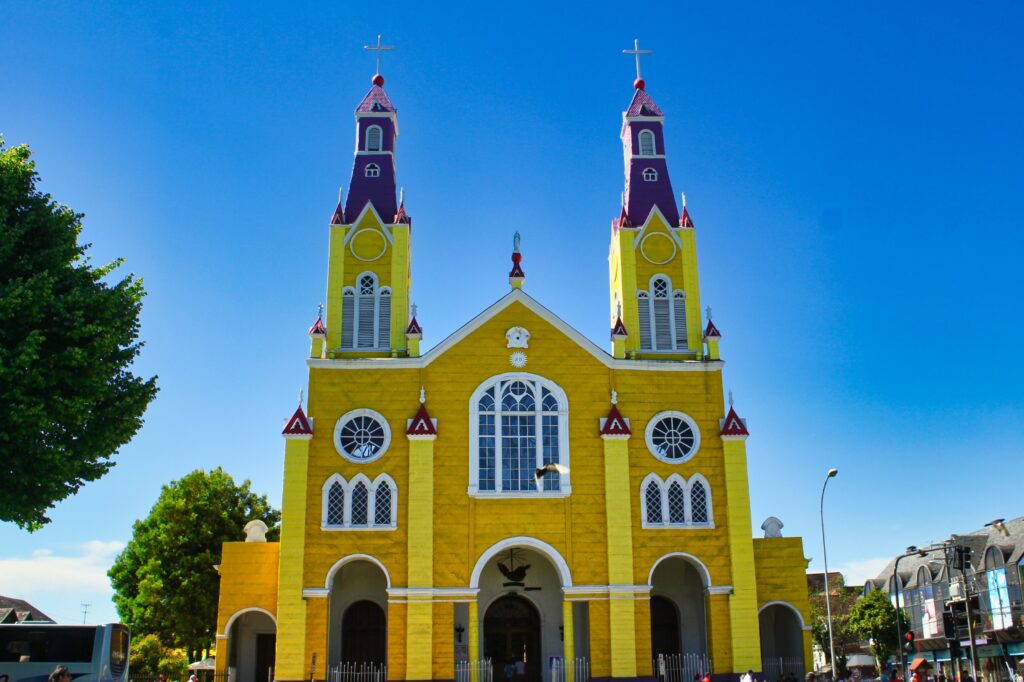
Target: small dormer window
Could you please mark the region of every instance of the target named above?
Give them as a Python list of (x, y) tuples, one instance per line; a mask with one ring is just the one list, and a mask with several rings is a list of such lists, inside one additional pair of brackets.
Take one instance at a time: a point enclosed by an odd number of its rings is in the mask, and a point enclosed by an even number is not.
[(380, 126), (372, 125), (366, 130), (366, 144), (365, 146), (367, 151), (382, 151), (382, 130)]
[(379, 177), (380, 173), (380, 167), (376, 164), (372, 163), (365, 166), (365, 177), (371, 178), (375, 178)]
[(655, 153), (655, 140), (653, 132), (649, 130), (642, 130), (638, 136), (639, 155), (644, 156), (653, 156)]
[(658, 178), (658, 174), (656, 170), (652, 168), (644, 168), (642, 175), (644, 181), (649, 182), (655, 182)]

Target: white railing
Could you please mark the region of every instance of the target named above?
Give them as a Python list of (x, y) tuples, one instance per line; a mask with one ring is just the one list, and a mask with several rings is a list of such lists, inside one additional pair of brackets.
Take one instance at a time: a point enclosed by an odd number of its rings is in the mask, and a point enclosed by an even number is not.
[(343, 662), (337, 666), (329, 668), (327, 682), (387, 682), (387, 665), (375, 663), (347, 663)]
[(692, 682), (697, 679), (702, 679), (704, 675), (712, 672), (710, 660), (706, 654), (689, 653), (681, 654), (660, 654), (653, 660), (653, 672), (656, 679), (660, 682)]
[(559, 658), (552, 661), (552, 682), (589, 682), (590, 678), (590, 671), (589, 660), (586, 658), (575, 658), (568, 661)]
[(787, 674), (792, 673), (799, 680), (803, 679), (804, 673), (804, 661), (802, 657), (766, 657), (762, 659), (762, 667), (764, 673), (768, 679), (777, 679)]
[(455, 674), (454, 678), (455, 682), (493, 682), (493, 674), (492, 663), (490, 659), (484, 659), (475, 661), (457, 661), (455, 665)]

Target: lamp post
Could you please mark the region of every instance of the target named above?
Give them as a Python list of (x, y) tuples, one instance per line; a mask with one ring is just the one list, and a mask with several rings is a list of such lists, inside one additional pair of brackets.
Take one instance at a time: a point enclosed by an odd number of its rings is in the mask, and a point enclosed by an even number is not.
[(829, 480), (837, 475), (838, 469), (832, 468), (828, 472), (822, 488), (820, 504), (820, 512), (823, 553), (825, 570), (824, 577), (825, 596), (830, 650), (830, 655), (832, 678), (835, 679), (835, 669), (836, 665), (830, 605), (831, 597), (828, 582), (828, 574), (827, 551), (823, 510), (823, 503), (825, 491)]

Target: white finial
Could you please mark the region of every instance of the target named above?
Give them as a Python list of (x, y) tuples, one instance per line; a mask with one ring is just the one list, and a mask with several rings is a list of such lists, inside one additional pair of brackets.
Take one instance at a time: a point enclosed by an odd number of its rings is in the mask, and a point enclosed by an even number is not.
[(318, 305), (318, 319), (322, 319), (322, 315), (324, 307), (325, 306), (321, 303), (319, 304)]
[(681, 192), (681, 199), (683, 208), (685, 208), (687, 204), (686, 196), (685, 192)]
[(625, 208), (625, 192), (621, 192), (620, 195), (620, 203), (621, 207)]
[(517, 230), (514, 235), (514, 244), (513, 253), (520, 253), (520, 240), (521, 242), (520, 234)]
[(425, 391), (424, 387), (421, 386), (421, 388), (419, 394), (419, 400), (421, 404), (425, 404)]
[(339, 205), (342, 201), (343, 189), (340, 185), (339, 187), (338, 194), (338, 201)]
[(711, 321), (712, 317), (712, 310), (710, 306), (709, 305), (706, 309), (706, 314), (708, 322), (709, 321)]
[(641, 80), (640, 57), (641, 54), (650, 54), (652, 50), (639, 50), (639, 43), (638, 39), (635, 39), (634, 44), (634, 50), (623, 50), (623, 54), (631, 54), (635, 55), (636, 63), (636, 69), (637, 79)]
[(617, 303), (616, 305), (617, 319), (621, 318), (622, 307), (621, 303)]
[(364, 49), (375, 52), (376, 54), (376, 73), (380, 75), (381, 69), (381, 52), (384, 51), (393, 50), (394, 46), (382, 46), (382, 35), (378, 34), (377, 38), (378, 38), (376, 46), (364, 45)]
[(399, 201), (400, 205), (405, 203), (404, 202), (404, 187), (401, 187), (400, 190), (399, 197)]
[(732, 408), (734, 403), (733, 395), (733, 391), (730, 389), (728, 393), (728, 400), (730, 408)]
[(616, 406), (617, 402), (617, 392), (614, 388), (611, 392), (611, 404)]
[(415, 318), (417, 314), (417, 310), (418, 310), (417, 304), (413, 303), (412, 302), (411, 309), (411, 314), (413, 318)]
[(304, 394), (303, 389), (300, 388), (299, 391), (298, 398), (298, 402), (300, 406), (301, 406), (303, 402)]

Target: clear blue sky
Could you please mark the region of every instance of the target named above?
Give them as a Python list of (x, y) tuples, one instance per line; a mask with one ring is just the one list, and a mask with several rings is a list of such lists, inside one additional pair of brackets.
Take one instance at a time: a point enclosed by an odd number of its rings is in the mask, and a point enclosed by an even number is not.
[(703, 298), (723, 333), (726, 382), (752, 432), (748, 445), (755, 526), (769, 514), (783, 519), (786, 535), (802, 535), (812, 568), (822, 568), (817, 499), (828, 467), (840, 468), (826, 500), (831, 565), (861, 578), (898, 549), (975, 528), (995, 517), (1020, 516), (1024, 408), (1020, 318), (1024, 120), (1020, 6), (1013, 3), (676, 3), (598, 4), (250, 3), (188, 9), (180, 3), (24, 3), (0, 2), (7, 26), (0, 47), (0, 128), (9, 144), (30, 143), (47, 191), (87, 215), (84, 236), (97, 263), (122, 256), (147, 285), (140, 373), (159, 376), (160, 394), (112, 473), (53, 510), (53, 523), (34, 535), (0, 524), (0, 592), (28, 598), (62, 622), (81, 618), (79, 601), (91, 602), (90, 621), (115, 619), (103, 574), (136, 518), (146, 515), (163, 484), (198, 467), (222, 467), (279, 503), (283, 445), (278, 433), (306, 378), (307, 328), (325, 294), (327, 223), (351, 168), (354, 108), (368, 88), (374, 61), (361, 48), (379, 33), (398, 48), (384, 59), (385, 86), (400, 112), (398, 176), (415, 222), (413, 288), (429, 347), (506, 292), (510, 235), (522, 231), (527, 291), (599, 344), (607, 338), (607, 246), (622, 187), (621, 114), (632, 94), (633, 62), (620, 52), (640, 37), (648, 90), (665, 112), (669, 164), (676, 191), (686, 191), (698, 236)]

